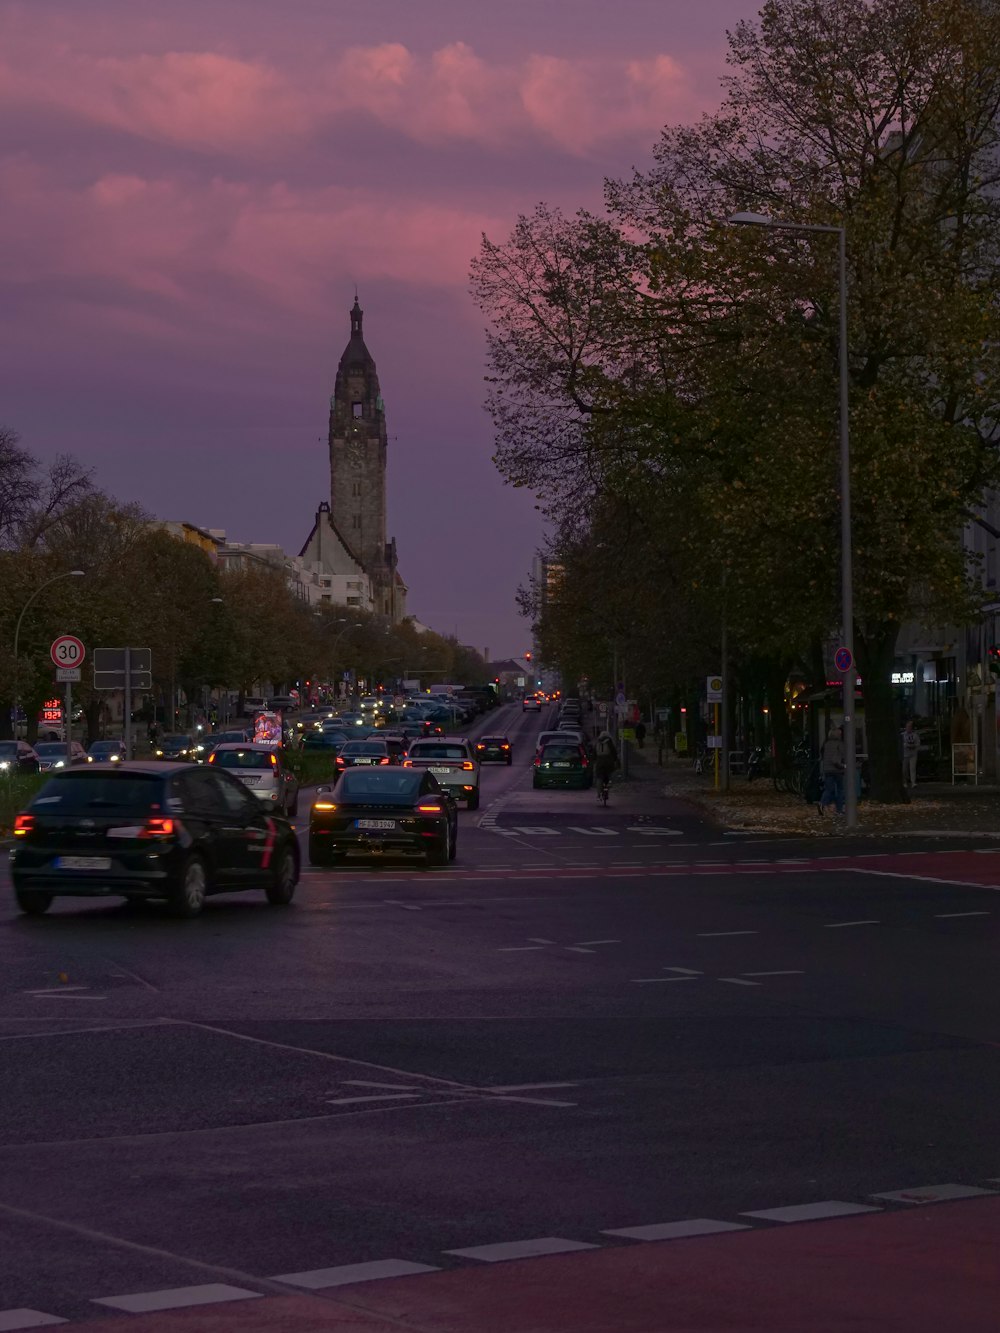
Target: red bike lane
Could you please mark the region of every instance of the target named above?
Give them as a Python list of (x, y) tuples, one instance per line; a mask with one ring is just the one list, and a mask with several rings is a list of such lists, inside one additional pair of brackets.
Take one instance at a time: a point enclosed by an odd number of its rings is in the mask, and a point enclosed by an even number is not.
[(85, 1322), (89, 1333), (395, 1333), (708, 1333), (876, 1333), (939, 1333), (948, 1327), (966, 1333), (995, 1333), (1000, 1325), (1000, 1196), (958, 1202), (938, 1203), (839, 1219), (762, 1227), (720, 1235), (624, 1245), (344, 1286), (327, 1296), (268, 1296), (173, 1312)]

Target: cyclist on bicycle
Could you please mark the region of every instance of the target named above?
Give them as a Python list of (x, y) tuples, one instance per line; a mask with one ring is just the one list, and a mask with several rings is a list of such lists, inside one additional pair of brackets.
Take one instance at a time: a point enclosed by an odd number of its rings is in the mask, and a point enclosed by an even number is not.
[(610, 782), (612, 774), (618, 765), (618, 753), (610, 734), (605, 730), (598, 736), (594, 763), (595, 775), (600, 789), (606, 787)]

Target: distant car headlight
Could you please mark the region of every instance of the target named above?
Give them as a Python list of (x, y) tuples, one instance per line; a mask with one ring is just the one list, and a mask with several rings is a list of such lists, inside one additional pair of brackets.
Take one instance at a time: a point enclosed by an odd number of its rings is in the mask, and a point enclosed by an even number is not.
[(119, 762), (121, 757), (119, 754), (113, 754), (109, 757), (111, 762)]
[(10, 766), (10, 761), (0, 761), (0, 771), (5, 771), (9, 770)]
[(65, 766), (65, 760), (57, 760), (54, 765), (55, 768), (61, 768)]
[(163, 757), (163, 753), (164, 753), (162, 749), (156, 749), (155, 753), (157, 757)]

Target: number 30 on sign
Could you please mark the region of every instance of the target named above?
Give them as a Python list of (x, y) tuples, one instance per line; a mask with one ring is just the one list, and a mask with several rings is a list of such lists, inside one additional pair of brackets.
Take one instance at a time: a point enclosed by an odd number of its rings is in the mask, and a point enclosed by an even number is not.
[(71, 635), (64, 635), (59, 637), (51, 644), (50, 651), (51, 660), (58, 667), (78, 667), (83, 663), (85, 656), (85, 647), (79, 639)]

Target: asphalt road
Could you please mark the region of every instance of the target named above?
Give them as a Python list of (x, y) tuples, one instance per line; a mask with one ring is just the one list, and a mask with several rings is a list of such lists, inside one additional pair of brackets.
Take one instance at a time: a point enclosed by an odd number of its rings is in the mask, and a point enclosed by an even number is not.
[(449, 1253), (554, 1238), (566, 1248), (632, 1246), (646, 1237), (606, 1234), (707, 1218), (731, 1227), (779, 1225), (747, 1214), (795, 1205), (901, 1209), (911, 1204), (875, 1196), (954, 1184), (973, 1193), (999, 1187), (1000, 1013), (994, 971), (1000, 924), (1000, 853), (975, 843), (847, 848), (837, 860), (828, 844), (728, 838), (662, 794), (653, 774), (615, 791), (606, 811), (593, 794), (531, 791), (530, 743), (544, 720), (511, 706), (488, 718), (513, 738), (515, 765), (485, 769), (481, 810), (461, 813), (458, 859), (449, 869), (307, 870), (292, 909), (272, 909), (252, 893), (212, 900), (199, 921), (175, 921), (155, 906), (128, 908), (101, 901), (60, 901), (44, 919), (18, 918), (4, 871), (0, 935), (0, 1330), (31, 1326), (4, 1312), (27, 1310), (69, 1320), (105, 1317), (119, 1299), (153, 1309), (164, 1290), (338, 1293), (344, 1266), (392, 1261), (438, 1269), (473, 1266), (488, 1256)]

